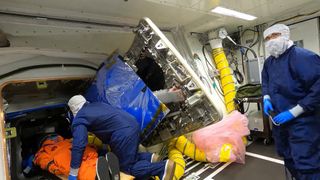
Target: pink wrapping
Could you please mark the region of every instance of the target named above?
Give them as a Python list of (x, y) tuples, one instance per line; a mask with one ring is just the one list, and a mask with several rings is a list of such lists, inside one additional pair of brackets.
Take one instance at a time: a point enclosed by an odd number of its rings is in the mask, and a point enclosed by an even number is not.
[(246, 116), (241, 114), (237, 111), (234, 111), (228, 115), (218, 122), (214, 124), (201, 129), (194, 132), (192, 136), (192, 140), (199, 149), (205, 151), (208, 161), (213, 162), (220, 162), (220, 157), (221, 147), (225, 144), (232, 144), (232, 149), (229, 161), (232, 162), (245, 163), (245, 146), (241, 137), (249, 135), (250, 132), (248, 128), (248, 120)]

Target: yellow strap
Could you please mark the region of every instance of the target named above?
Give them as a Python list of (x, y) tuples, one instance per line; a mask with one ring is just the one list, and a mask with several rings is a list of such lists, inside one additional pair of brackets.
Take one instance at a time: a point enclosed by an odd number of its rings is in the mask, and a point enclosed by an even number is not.
[(232, 145), (228, 143), (224, 144), (223, 144), (222, 148), (221, 146), (220, 155), (220, 162), (228, 162), (230, 159), (230, 157), (232, 149)]

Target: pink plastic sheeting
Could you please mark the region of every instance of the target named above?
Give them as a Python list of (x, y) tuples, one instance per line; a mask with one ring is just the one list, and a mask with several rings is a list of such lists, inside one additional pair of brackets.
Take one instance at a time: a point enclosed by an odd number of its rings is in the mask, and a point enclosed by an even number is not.
[(227, 161), (232, 162), (236, 162), (244, 164), (245, 162), (245, 145), (242, 139), (243, 136), (247, 136), (250, 132), (248, 128), (248, 120), (246, 116), (237, 111), (234, 111), (228, 115), (218, 122), (214, 124), (201, 129), (194, 132), (192, 136), (192, 140), (199, 149), (204, 151), (206, 155), (209, 162), (219, 162), (225, 160), (222, 160), (226, 153), (220, 153), (223, 151), (221, 148), (225, 149), (227, 147), (231, 147), (228, 144), (232, 146), (231, 150), (229, 154), (230, 156)]

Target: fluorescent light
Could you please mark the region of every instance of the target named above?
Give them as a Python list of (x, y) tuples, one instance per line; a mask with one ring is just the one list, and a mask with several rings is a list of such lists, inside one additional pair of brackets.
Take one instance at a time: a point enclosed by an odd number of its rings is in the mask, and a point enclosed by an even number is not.
[(243, 19), (251, 21), (252, 20), (256, 19), (257, 17), (247, 14), (243, 13), (233, 10), (218, 6), (218, 7), (215, 8), (210, 11), (212, 12), (228, 16), (230, 16)]

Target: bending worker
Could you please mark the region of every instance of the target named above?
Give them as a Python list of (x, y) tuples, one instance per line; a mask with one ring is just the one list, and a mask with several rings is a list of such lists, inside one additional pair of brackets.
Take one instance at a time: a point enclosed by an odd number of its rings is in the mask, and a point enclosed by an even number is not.
[(277, 24), (264, 31), (265, 46), (270, 55), (265, 62), (262, 74), (262, 87), (264, 98), (264, 114), (271, 115), (272, 110), (276, 114), (273, 118), (273, 134), (277, 150), (280, 156), (284, 158), (285, 166), (290, 172), (292, 176), (299, 180), (320, 180), (320, 117), (319, 113), (320, 97), (320, 57), (314, 53), (302, 48), (296, 47), (289, 38), (290, 32), (288, 26), (281, 24)]
[(126, 112), (104, 103), (96, 102), (92, 103), (86, 102), (86, 99), (80, 95), (76, 95), (69, 100), (68, 105), (74, 117), (71, 126), (73, 137), (71, 159), (71, 165), (69, 179), (76, 179), (77, 177), (79, 168), (81, 163), (84, 150), (87, 144), (87, 136), (89, 131), (96, 135), (104, 143), (109, 144), (112, 151), (119, 159), (120, 170), (134, 176), (138, 179), (146, 179), (152, 176), (159, 176), (161, 180), (171, 180), (173, 176), (175, 168), (175, 163), (171, 160), (156, 162), (154, 156), (150, 153), (138, 153), (139, 137), (140, 131), (139, 126), (135, 118)]

